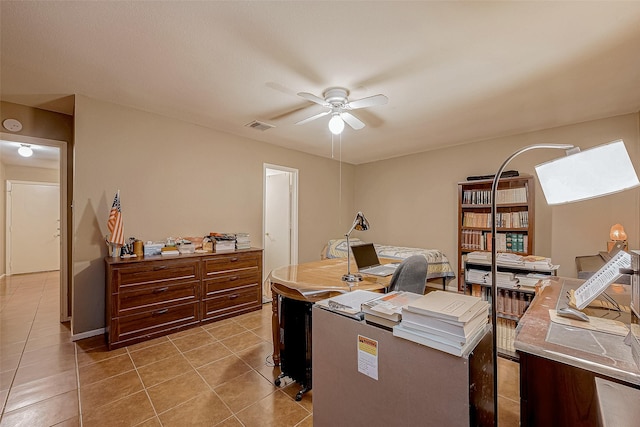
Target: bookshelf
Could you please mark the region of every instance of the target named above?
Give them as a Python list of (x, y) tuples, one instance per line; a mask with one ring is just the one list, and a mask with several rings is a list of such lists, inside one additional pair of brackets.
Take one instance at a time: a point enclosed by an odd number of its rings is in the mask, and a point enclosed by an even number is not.
[[(499, 182), (497, 191), (496, 210), (497, 229), (496, 242), (498, 252), (512, 252), (522, 255), (534, 254), (535, 218), (535, 184), (532, 175), (521, 175), (516, 177), (502, 178)], [(475, 251), (491, 251), (491, 202), (490, 198), (493, 179), (467, 181), (458, 183), (458, 291), (464, 291), (464, 254)]]
[[(503, 284), (501, 274), (508, 276), (525, 276), (531, 274), (535, 275), (542, 279), (547, 276), (557, 276), (558, 265), (548, 268), (533, 268), (522, 266), (502, 265), (498, 262), (497, 266), (498, 278), (497, 282), (498, 292), (496, 304), (497, 313), (496, 338), (498, 349), (498, 355), (513, 360), (519, 360), (514, 347), (515, 330), (518, 323), (535, 296), (535, 290), (533, 286), (529, 286)], [(491, 271), (491, 263), (477, 260), (469, 261), (465, 255), (463, 273), (464, 284), (463, 291), (472, 295), (480, 297), (485, 300), (490, 301), (492, 296), (489, 275), (485, 283), (481, 283), (478, 279), (478, 272), (483, 272), (488, 275)], [(532, 285), (539, 279), (531, 278)]]

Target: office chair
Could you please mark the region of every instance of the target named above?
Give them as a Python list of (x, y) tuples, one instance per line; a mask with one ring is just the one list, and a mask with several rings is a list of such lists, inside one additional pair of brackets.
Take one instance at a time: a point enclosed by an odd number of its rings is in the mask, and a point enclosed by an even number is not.
[(406, 291), (424, 295), (426, 284), (428, 264), (426, 258), (422, 255), (413, 255), (403, 260), (395, 271), (390, 281), (389, 292), (394, 291)]

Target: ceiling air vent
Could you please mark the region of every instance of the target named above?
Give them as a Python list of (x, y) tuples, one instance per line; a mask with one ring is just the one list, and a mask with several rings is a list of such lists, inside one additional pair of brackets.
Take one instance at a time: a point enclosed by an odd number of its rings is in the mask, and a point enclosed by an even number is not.
[(273, 125), (269, 124), (255, 120), (245, 125), (246, 126), (257, 130), (264, 131), (276, 127)]

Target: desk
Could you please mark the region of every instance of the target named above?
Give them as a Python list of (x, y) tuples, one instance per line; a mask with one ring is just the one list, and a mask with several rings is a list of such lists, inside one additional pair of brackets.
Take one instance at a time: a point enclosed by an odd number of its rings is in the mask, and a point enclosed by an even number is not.
[[(273, 298), (272, 309), (273, 361), (275, 365), (280, 365), (280, 357), (279, 296), (301, 301), (313, 302), (352, 290), (360, 289), (364, 290), (381, 291), (388, 287), (391, 277), (363, 276), (363, 280), (350, 287), (347, 283), (341, 280), (342, 276), (347, 272), (347, 260), (343, 258), (335, 258), (301, 264), (285, 266), (274, 270), (270, 273), (268, 278)], [(352, 261), (351, 271), (358, 271), (353, 261)], [(383, 264), (391, 260), (381, 260)]]
[[(598, 407), (595, 378), (601, 378), (640, 390), (640, 370), (632, 358), (630, 347), (623, 343), (624, 337), (567, 326), (551, 322), (548, 310), (566, 304), (564, 295), (570, 288), (576, 289), (585, 281), (551, 276), (549, 285), (537, 295), (519, 323), (514, 345), (520, 357), (521, 426), (544, 426), (555, 425), (578, 426), (598, 426)], [(616, 298), (615, 291), (608, 294)]]
[[(361, 426), (376, 427), (399, 426), (422, 426), (473, 427), (493, 425), (493, 375), (491, 355), (491, 331), (487, 332), (467, 355), (459, 357), (394, 336), (391, 332), (324, 309), (315, 304), (313, 308), (313, 342), (312, 351), (314, 384), (313, 407), (313, 425), (317, 427), (332, 426)], [(358, 346), (359, 336), (376, 342), (376, 361), (371, 370), (377, 373), (374, 377), (361, 373), (358, 369)]]

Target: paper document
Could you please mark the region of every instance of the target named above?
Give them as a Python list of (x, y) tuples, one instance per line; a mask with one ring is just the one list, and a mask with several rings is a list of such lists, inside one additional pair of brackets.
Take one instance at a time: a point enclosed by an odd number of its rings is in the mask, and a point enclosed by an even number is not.
[(361, 304), (371, 300), (380, 296), (380, 293), (364, 290), (355, 290), (355, 291), (344, 293), (337, 296), (315, 302), (320, 306), (332, 311), (345, 314), (354, 315), (361, 313)]
[(624, 251), (620, 251), (614, 256), (599, 270), (575, 291), (576, 307), (581, 310), (586, 307), (612, 283), (621, 276), (620, 269), (631, 269), (631, 255)]

